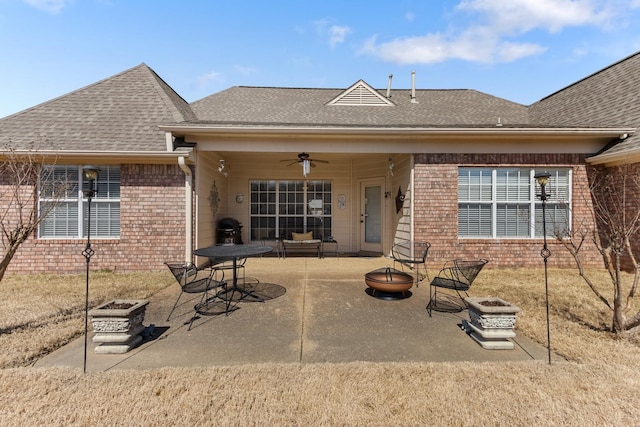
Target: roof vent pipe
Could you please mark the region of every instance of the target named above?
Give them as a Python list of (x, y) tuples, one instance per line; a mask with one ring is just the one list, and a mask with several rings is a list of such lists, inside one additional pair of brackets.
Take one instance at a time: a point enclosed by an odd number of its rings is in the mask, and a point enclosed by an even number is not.
[(387, 91), (386, 96), (389, 100), (391, 96), (390, 92), (391, 90), (391, 86), (393, 75), (394, 74), (389, 74), (388, 79)]
[(411, 74), (411, 87), (412, 85), (411, 92), (411, 102), (413, 103), (417, 103), (415, 91), (415, 71), (412, 71)]

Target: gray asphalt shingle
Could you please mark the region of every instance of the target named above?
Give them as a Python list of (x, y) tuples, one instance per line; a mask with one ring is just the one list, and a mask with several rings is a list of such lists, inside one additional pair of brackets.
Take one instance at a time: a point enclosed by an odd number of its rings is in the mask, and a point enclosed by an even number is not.
[[(499, 118), (504, 125), (519, 126), (527, 124), (527, 107), (513, 102), (472, 90), (416, 90), (417, 103), (411, 103), (411, 90), (391, 90), (391, 100), (395, 106), (363, 106), (325, 105), (345, 90), (343, 89), (282, 88), (236, 86), (192, 103), (191, 107), (202, 124), (229, 124), (236, 123), (260, 125), (388, 127), (448, 127), (495, 126)], [(386, 95), (386, 91), (379, 90), (380, 94)]]
[[(535, 103), (530, 106), (530, 115), (533, 122), (544, 122), (567, 127), (578, 127), (582, 126), (595, 127), (610, 127), (621, 126), (637, 128), (640, 124), (640, 104), (639, 100), (640, 80), (640, 51), (611, 65)], [(635, 135), (607, 149), (606, 154), (630, 154), (640, 152), (640, 135)]]
[(188, 104), (153, 71), (145, 63), (116, 75), (0, 120), (0, 145), (7, 145), (16, 149), (35, 147), (41, 149), (54, 149), (70, 151), (161, 151), (166, 149), (164, 132), (157, 127), (161, 124), (193, 120), (195, 117)]
[[(467, 128), (472, 127), (495, 127), (498, 122), (504, 127), (546, 127), (550, 128), (635, 127), (640, 125), (640, 103), (636, 101), (640, 80), (640, 53), (636, 53), (529, 106), (519, 104), (470, 89), (432, 90), (416, 89), (416, 103), (411, 102), (411, 89), (391, 89), (392, 106), (326, 105), (347, 89), (254, 87), (236, 86), (188, 104), (149, 67), (143, 64), (88, 86), (10, 116), (0, 119), (0, 145), (21, 148), (37, 147), (70, 151), (165, 151), (165, 136), (158, 126), (177, 124), (244, 126), (375, 127)], [(640, 151), (640, 137), (632, 137), (611, 148), (609, 152)], [(383, 96), (387, 95), (385, 89), (377, 92)]]

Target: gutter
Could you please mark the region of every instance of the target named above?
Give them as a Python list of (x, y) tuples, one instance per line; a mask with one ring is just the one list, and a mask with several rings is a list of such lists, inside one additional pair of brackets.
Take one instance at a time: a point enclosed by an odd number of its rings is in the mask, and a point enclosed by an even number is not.
[(179, 133), (194, 134), (222, 133), (235, 134), (244, 134), (254, 132), (262, 134), (302, 133), (307, 134), (331, 134), (396, 135), (489, 135), (496, 136), (501, 135), (508, 136), (519, 135), (540, 136), (544, 135), (569, 136), (582, 135), (619, 137), (625, 134), (631, 135), (635, 132), (636, 128), (577, 128), (510, 127), (502, 126), (472, 127), (465, 128), (461, 127), (425, 127), (413, 126), (399, 127), (381, 127), (364, 126), (360, 127), (348, 126), (286, 126), (278, 125), (274, 126), (231, 124), (229, 125), (187, 125), (159, 126), (163, 130)]
[(638, 136), (636, 136), (632, 133), (628, 135), (627, 134), (621, 135), (618, 141), (613, 141), (602, 149), (601, 151), (587, 158), (585, 162), (595, 165), (604, 165), (605, 167), (609, 167), (627, 164), (636, 163), (640, 161), (640, 146), (638, 142)]
[(627, 150), (623, 151), (614, 153), (605, 153), (601, 154), (591, 157), (586, 158), (586, 162), (593, 165), (603, 165), (606, 167), (611, 167), (626, 164), (636, 163), (640, 162), (640, 150)]
[[(54, 150), (15, 150), (10, 153), (13, 155), (32, 155), (36, 154), (43, 157), (48, 158), (83, 159), (97, 159), (104, 160), (110, 157), (118, 161), (123, 160), (137, 160), (144, 158), (148, 163), (159, 162), (167, 162), (180, 157), (185, 157), (191, 162), (194, 158), (190, 151), (173, 151), (169, 152), (165, 151), (76, 151)], [(6, 152), (0, 151), (0, 156), (6, 155)]]

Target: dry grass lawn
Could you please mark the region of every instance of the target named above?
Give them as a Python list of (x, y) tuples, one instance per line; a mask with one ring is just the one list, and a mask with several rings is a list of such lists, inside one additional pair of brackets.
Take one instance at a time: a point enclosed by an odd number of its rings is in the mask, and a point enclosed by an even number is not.
[[(481, 363), (400, 363), (278, 364), (182, 369), (174, 368), (140, 371), (90, 372), (62, 368), (36, 369), (28, 366), (39, 357), (80, 335), (83, 329), (84, 276), (8, 276), (0, 284), (0, 385), (0, 425), (185, 425), (416, 425), (545, 425), (615, 426), (640, 424), (640, 354), (636, 341), (615, 339), (607, 332), (610, 316), (572, 270), (550, 270), (552, 349), (569, 361), (548, 365), (543, 362)], [(474, 295), (499, 295), (524, 309), (518, 317), (518, 331), (546, 345), (546, 321), (544, 315), (544, 286), (541, 269), (502, 270), (487, 268), (477, 277)], [(110, 273), (91, 273), (92, 306), (112, 297), (144, 298), (173, 283), (168, 274), (121, 275)], [(599, 273), (605, 285), (607, 277)]]
[[(83, 333), (86, 280), (86, 275), (41, 275), (25, 276), (7, 275), (0, 284), (0, 368), (27, 366), (41, 356), (62, 346)], [(117, 298), (146, 298), (176, 281), (167, 273), (154, 273), (120, 274), (108, 272), (92, 272), (88, 306), (94, 307), (110, 299)]]

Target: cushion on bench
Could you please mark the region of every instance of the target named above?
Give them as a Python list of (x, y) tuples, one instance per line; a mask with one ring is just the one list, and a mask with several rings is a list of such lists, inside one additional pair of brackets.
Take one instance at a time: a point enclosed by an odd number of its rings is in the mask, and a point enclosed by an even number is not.
[(297, 241), (306, 241), (313, 240), (313, 233), (311, 230), (310, 232), (304, 233), (300, 233), (292, 232), (292, 239), (290, 240)]

